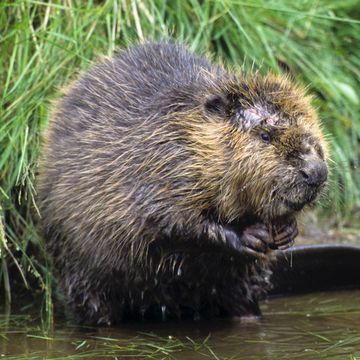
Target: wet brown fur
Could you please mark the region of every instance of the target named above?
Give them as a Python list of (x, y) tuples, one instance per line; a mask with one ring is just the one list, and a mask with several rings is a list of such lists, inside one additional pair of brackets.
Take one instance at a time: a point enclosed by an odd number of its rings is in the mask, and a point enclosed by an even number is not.
[[(227, 245), (226, 225), (235, 223), (240, 232), (254, 220), (268, 224), (295, 216), (296, 212), (279, 205), (278, 192), (286, 185), (290, 199), (304, 197), (302, 187), (296, 190), (295, 181), (301, 153), (313, 152), (322, 159), (327, 160), (327, 147), (316, 115), (304, 90), (280, 76), (232, 74), (189, 53), (182, 46), (160, 43), (135, 47), (104, 61), (69, 87), (55, 106), (46, 132), (39, 181), (39, 202), (43, 223), (43, 232), (69, 306), (79, 321), (87, 323), (115, 323), (127, 317), (174, 317), (227, 314), (240, 316), (259, 313), (257, 300), (269, 286), (267, 263), (248, 258)], [(272, 137), (271, 147), (257, 139), (257, 126), (244, 132), (230, 120), (238, 107), (251, 107), (265, 99), (263, 105), (280, 114), (277, 125), (263, 127)], [(189, 73), (194, 72), (192, 79), (184, 72), (183, 88), (179, 79), (174, 90), (168, 93), (151, 76), (151, 67), (157, 67), (154, 59), (171, 63), (174, 50)], [(205, 99), (214, 94), (226, 99), (224, 109), (209, 111), (204, 110)], [(133, 62), (135, 81), (120, 65)], [(148, 61), (148, 70), (135, 70)], [(152, 76), (162, 76), (160, 71)]]

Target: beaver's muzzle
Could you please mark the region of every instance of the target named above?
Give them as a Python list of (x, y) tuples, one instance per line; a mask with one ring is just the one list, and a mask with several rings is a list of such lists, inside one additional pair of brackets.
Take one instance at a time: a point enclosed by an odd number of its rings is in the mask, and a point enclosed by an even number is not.
[(327, 179), (328, 171), (326, 164), (323, 160), (318, 157), (314, 155), (306, 155), (304, 159), (303, 166), (299, 171), (299, 175), (302, 181), (307, 185), (311, 187), (318, 187), (322, 185)]

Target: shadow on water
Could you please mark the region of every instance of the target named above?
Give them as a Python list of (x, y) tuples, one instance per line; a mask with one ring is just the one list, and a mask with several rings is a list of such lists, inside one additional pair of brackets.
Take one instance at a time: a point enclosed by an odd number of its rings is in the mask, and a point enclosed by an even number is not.
[[(307, 281), (311, 290), (316, 281), (323, 281), (336, 275), (339, 279), (348, 275), (360, 267), (360, 260), (353, 253), (360, 250), (329, 247), (320, 250), (316, 247), (299, 247), (292, 251), (292, 264), (288, 261), (289, 256), (277, 263), (277, 277), (274, 294), (286, 293), (290, 296), (269, 298), (262, 303), (263, 318), (259, 319), (248, 319), (244, 321), (237, 321), (226, 319), (217, 319), (210, 321), (190, 321), (159, 323), (131, 323), (115, 328), (80, 327), (67, 322), (57, 322), (53, 329), (45, 332), (38, 318), (20, 311), (16, 314), (0, 316), (0, 359), (110, 359), (136, 359), (143, 358), (166, 359), (288, 359), (360, 359), (360, 309), (359, 270), (352, 284), (345, 278), (343, 282), (347, 289), (351, 285), (358, 288), (342, 290), (305, 293)], [(350, 259), (358, 264), (350, 265)], [(295, 286), (293, 281), (303, 285)]]

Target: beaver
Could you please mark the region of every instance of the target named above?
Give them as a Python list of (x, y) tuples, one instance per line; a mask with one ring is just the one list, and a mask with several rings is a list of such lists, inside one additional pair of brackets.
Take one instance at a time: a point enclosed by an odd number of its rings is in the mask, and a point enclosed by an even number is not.
[(313, 203), (327, 180), (327, 148), (318, 118), (304, 90), (285, 77), (271, 74), (265, 75), (231, 71), (189, 51), (184, 45), (168, 41), (160, 41), (134, 45), (95, 65), (70, 86), (54, 107), (45, 137), (39, 171), (38, 202), (42, 220), (42, 231), (69, 309), (79, 322), (89, 324), (115, 324), (128, 319), (157, 319), (260, 315), (259, 302), (271, 285), (269, 263), (275, 254), (290, 246), (297, 234), (296, 215), (305, 205)]

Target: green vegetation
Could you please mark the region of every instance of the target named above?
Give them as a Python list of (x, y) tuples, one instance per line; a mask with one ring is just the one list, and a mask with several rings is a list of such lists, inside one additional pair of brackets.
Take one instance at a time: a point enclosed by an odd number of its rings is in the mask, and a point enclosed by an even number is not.
[(67, 84), (102, 54), (111, 55), (115, 49), (143, 39), (156, 39), (169, 36), (185, 41), (196, 51), (213, 53), (216, 58), (237, 67), (243, 64), (246, 69), (261, 67), (261, 71), (288, 72), (301, 82), (309, 85), (309, 92), (313, 94), (331, 144), (333, 159), (331, 185), (323, 207), (337, 213), (339, 223), (349, 218), (360, 197), (359, 155), (360, 121), (360, 28), (358, 0), (281, 1), (275, 0), (242, 1), (238, 0), (218, 1), (183, 0), (165, 1), (158, 0), (142, 1), (79, 1), (3, 0), (0, 4), (0, 222), (1, 289), (9, 303), (11, 296), (11, 285), (18, 283), (45, 290), (47, 311), (51, 308), (50, 295), (51, 273), (48, 268), (42, 244), (34, 225), (36, 212), (34, 183), (41, 133), (46, 123), (50, 103), (63, 85)]

